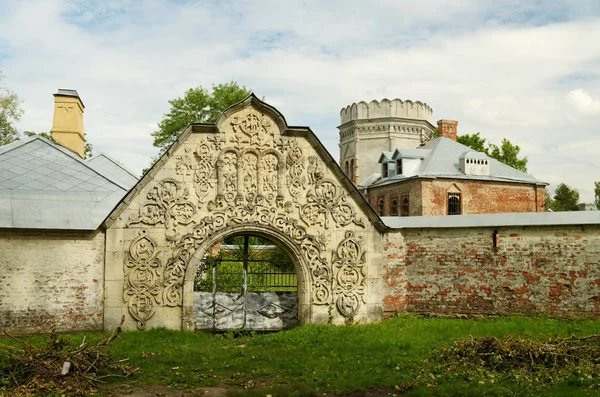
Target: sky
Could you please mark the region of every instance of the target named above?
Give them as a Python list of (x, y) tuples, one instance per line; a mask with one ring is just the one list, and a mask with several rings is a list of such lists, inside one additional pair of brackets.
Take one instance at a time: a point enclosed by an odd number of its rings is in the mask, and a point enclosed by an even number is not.
[(528, 172), (548, 184), (551, 192), (561, 182), (579, 190), (582, 203), (594, 201), (594, 181), (600, 181), (600, 0), (408, 0), (310, 0), (198, 1), (0, 0), (0, 71), (5, 75), (1, 84), (17, 93), (25, 111), (17, 129), (40, 132), (52, 129), (53, 95), (60, 88), (76, 89), (86, 107), (84, 117), (85, 131), (96, 152), (104, 152), (138, 174), (158, 152), (150, 135), (169, 108), (169, 100), (182, 96), (188, 88), (237, 81), (281, 111), (289, 125), (309, 126), (335, 158), (339, 157), (338, 139), (339, 111), (354, 102), (397, 98), (425, 102), (434, 109), (433, 124), (440, 119), (458, 120), (458, 135), (478, 132), (490, 142), (499, 144), (504, 137), (521, 147), (521, 154), (528, 158)]

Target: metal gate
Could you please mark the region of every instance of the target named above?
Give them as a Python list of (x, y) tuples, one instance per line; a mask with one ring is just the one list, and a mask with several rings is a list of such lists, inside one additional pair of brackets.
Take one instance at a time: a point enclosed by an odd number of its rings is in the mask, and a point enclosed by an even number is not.
[(220, 244), (217, 255), (207, 255), (198, 270), (195, 281), (194, 296), (194, 320), (196, 329), (229, 330), (242, 328), (263, 331), (279, 330), (296, 326), (298, 321), (298, 308), (297, 277), (293, 263), (280, 248), (272, 244), (252, 244), (251, 239), (258, 239), (261, 243), (266, 241), (254, 236), (238, 236), (237, 244)]

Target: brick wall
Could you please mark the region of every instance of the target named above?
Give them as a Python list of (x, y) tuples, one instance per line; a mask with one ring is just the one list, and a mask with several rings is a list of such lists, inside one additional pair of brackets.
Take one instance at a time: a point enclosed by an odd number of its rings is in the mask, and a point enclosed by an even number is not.
[(0, 327), (10, 332), (19, 334), (48, 332), (53, 328), (57, 331), (102, 331), (103, 319), (104, 232), (77, 232), (0, 230)]
[[(409, 194), (409, 210), (410, 216), (414, 216), (421, 215), (423, 210), (422, 204), (423, 202), (421, 192), (421, 180), (409, 180), (405, 182), (386, 185), (374, 188), (368, 190), (368, 200), (373, 209), (377, 212), (377, 202), (380, 196), (384, 198), (384, 212), (383, 216), (390, 216), (391, 200), (393, 196), (397, 196), (399, 204), (403, 194)], [(400, 209), (398, 209), (398, 214), (400, 214)]]
[(543, 186), (509, 183), (467, 180), (437, 179), (416, 179), (375, 187), (368, 190), (369, 202), (376, 211), (378, 197), (385, 197), (385, 207), (384, 216), (390, 216), (390, 202), (393, 195), (400, 197), (402, 193), (410, 192), (410, 216), (427, 215), (447, 215), (447, 210), (448, 191), (459, 192), (461, 196), (463, 214), (480, 214), (522, 212), (543, 212), (545, 198)]
[(384, 269), (384, 314), (388, 316), (400, 311), (421, 313), (454, 314), (537, 314), (572, 317), (600, 316), (600, 225), (570, 225), (568, 226), (449, 228), (396, 229), (384, 236), (388, 263)]

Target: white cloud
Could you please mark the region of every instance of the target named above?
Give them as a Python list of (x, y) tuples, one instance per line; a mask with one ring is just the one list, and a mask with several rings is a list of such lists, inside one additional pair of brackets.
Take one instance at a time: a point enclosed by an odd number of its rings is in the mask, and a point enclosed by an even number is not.
[(582, 115), (593, 115), (600, 114), (600, 100), (595, 99), (587, 92), (581, 89), (577, 89), (571, 91), (567, 94), (565, 99), (568, 106), (576, 113)]
[[(168, 100), (180, 96), (190, 87), (234, 80), (251, 88), (284, 114), (289, 124), (310, 126), (336, 159), (340, 109), (355, 101), (397, 97), (427, 102), (434, 110), (434, 118), (459, 119), (459, 133), (480, 133), (496, 144), (504, 137), (520, 145), (529, 162), (529, 171), (543, 180), (564, 182), (581, 190), (583, 200), (590, 201), (589, 191), (596, 176), (578, 171), (599, 164), (600, 150), (594, 143), (600, 93), (600, 49), (594, 39), (600, 36), (600, 3), (593, 0), (555, 0), (546, 2), (445, 0), (441, 3), (405, 1), (252, 1), (204, 2), (128, 1), (105, 2), (48, 0), (24, 2), (0, 0), (0, 68), (6, 75), (5, 83), (23, 98), (26, 112), (19, 128), (46, 132), (52, 124), (52, 94), (59, 88), (77, 88), (86, 106), (85, 127), (92, 144), (136, 171), (145, 167), (156, 150), (149, 135), (168, 108)], [(571, 158), (564, 153), (584, 146), (586, 150)]]

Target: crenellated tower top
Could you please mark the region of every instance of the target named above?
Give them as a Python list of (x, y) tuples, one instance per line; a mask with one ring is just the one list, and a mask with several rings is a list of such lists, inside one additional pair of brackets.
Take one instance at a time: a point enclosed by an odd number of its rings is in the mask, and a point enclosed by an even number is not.
[(393, 117), (420, 120), (431, 122), (433, 109), (425, 103), (419, 101), (403, 100), (397, 98), (392, 100), (385, 98), (380, 101), (373, 100), (369, 103), (362, 101), (350, 105), (340, 110), (341, 125), (355, 120), (372, 119), (389, 117)]
[(384, 99), (380, 101), (374, 100), (369, 103), (363, 101), (351, 104), (340, 111), (341, 124), (338, 128), (340, 136), (340, 164), (348, 176), (355, 184), (362, 186), (374, 177), (376, 173), (381, 172), (380, 165), (377, 161), (382, 152), (392, 152), (397, 148), (415, 148), (432, 138), (434, 134), (435, 128), (431, 123), (433, 111), (425, 102), (395, 99)]

